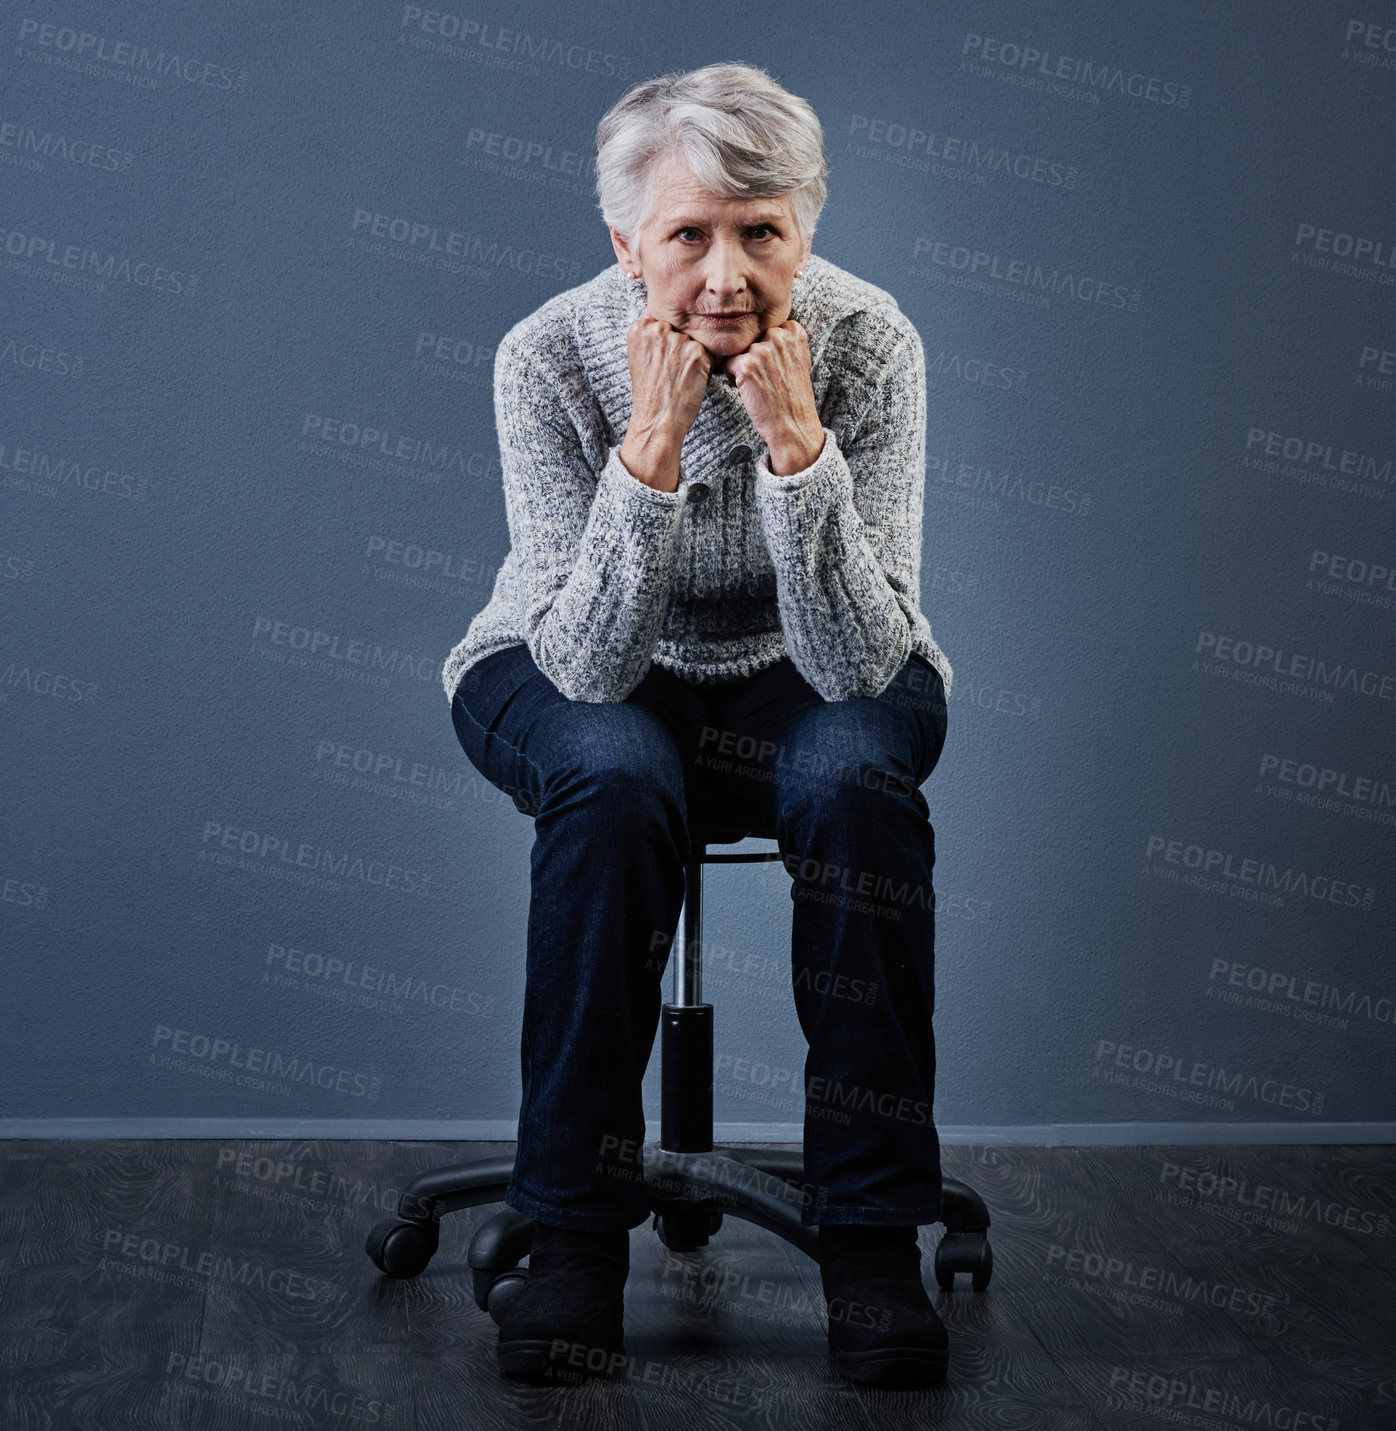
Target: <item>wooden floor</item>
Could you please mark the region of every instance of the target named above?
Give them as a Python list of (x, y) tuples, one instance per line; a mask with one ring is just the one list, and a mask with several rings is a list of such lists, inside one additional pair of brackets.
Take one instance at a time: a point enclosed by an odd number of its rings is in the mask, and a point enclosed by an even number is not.
[(573, 1388), (536, 1388), (503, 1381), (495, 1367), (496, 1326), (472, 1299), (465, 1255), (471, 1232), (500, 1205), (469, 1209), (444, 1219), (440, 1252), (416, 1280), (385, 1279), (362, 1251), (367, 1230), (393, 1210), (401, 1183), (429, 1167), (513, 1151), (509, 1144), (151, 1141), (0, 1143), (0, 1426), (5, 1431), (315, 1427), (441, 1431), (483, 1428), (907, 1428), (1276, 1427), (1299, 1431), (1396, 1427), (1396, 1149), (1373, 1146), (1162, 1149), (944, 1148), (945, 1171), (976, 1186), (991, 1208), (995, 1272), (987, 1292), (939, 1293), (930, 1266), (939, 1226), (921, 1229), (925, 1281), (951, 1334), (950, 1376), (941, 1388), (896, 1392), (853, 1387), (829, 1363), (818, 1267), (775, 1237), (730, 1216), (707, 1248), (680, 1256), (664, 1249), (647, 1223), (634, 1231), (626, 1305), (627, 1366), (622, 1380)]

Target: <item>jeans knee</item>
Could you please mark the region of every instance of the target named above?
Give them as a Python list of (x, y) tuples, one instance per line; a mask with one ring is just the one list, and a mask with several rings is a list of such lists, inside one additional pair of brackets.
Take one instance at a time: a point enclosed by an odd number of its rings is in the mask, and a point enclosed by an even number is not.
[(682, 770), (676, 754), (671, 761), (662, 750), (618, 750), (602, 747), (573, 762), (557, 786), (557, 797), (579, 800), (579, 807), (612, 831), (619, 829), (640, 830), (675, 821), (683, 823), (684, 801)]
[(621, 814), (630, 811), (649, 813), (672, 810), (681, 813), (683, 805), (682, 775), (677, 769), (672, 772), (648, 765), (601, 763), (589, 767), (582, 778), (590, 789)]
[(779, 808), (784, 819), (848, 825), (862, 821), (876, 822), (887, 817), (889, 799), (909, 801), (919, 814), (929, 815), (925, 802), (911, 772), (899, 772), (881, 763), (860, 763), (845, 767), (824, 779), (813, 780), (801, 778), (785, 782), (778, 791)]

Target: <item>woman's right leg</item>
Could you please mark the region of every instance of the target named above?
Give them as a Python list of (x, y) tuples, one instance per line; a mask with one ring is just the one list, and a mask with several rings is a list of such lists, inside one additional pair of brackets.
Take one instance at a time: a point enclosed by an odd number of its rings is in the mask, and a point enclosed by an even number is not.
[(452, 700), (452, 718), (461, 746), (480, 773), (535, 814), (521, 1056), (523, 1085), (516, 1164), (504, 1201), (545, 1224), (580, 1231), (629, 1230), (647, 1219), (639, 1151), (645, 1135), (641, 1085), (658, 1024), (664, 956), (682, 906), (688, 841), (682, 759), (669, 723), (643, 702), (571, 702), (539, 671), (526, 646), (496, 652), (468, 672)]

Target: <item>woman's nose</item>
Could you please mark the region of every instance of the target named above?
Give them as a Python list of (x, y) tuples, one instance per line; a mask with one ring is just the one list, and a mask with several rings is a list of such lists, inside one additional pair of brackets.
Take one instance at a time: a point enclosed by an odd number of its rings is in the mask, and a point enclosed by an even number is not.
[(739, 244), (714, 243), (711, 247), (707, 256), (706, 275), (706, 287), (721, 298), (726, 299), (745, 288), (745, 256)]

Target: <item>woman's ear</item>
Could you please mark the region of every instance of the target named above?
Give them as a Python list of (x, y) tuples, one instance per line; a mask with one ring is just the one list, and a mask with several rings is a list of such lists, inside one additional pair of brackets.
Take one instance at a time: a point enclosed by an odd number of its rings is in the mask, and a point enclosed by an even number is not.
[(612, 241), (613, 249), (622, 268), (628, 271), (637, 270), (637, 263), (626, 241), (613, 226), (608, 226), (608, 231)]

